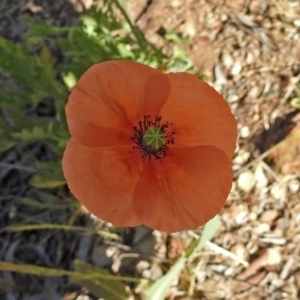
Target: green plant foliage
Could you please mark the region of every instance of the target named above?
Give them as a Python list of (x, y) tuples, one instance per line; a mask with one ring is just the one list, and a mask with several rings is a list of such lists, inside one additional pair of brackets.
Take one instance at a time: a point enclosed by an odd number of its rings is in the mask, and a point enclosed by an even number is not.
[[(69, 276), (73, 279), (84, 280), (90, 280), (92, 281), (97, 279), (100, 280), (104, 279), (114, 281), (118, 281), (122, 279), (129, 282), (140, 282), (141, 280), (133, 278), (113, 276), (106, 272), (96, 272), (100, 269), (90, 266), (93, 268), (93, 272), (89, 273), (85, 273), (77, 271), (69, 271), (61, 269), (53, 269), (34, 265), (26, 264), (19, 264), (1, 261), (0, 262), (0, 271), (9, 271), (24, 274), (28, 274), (40, 276), (56, 277), (61, 276)], [(81, 262), (75, 261), (75, 264), (80, 265), (87, 268), (88, 264)]]
[(38, 188), (56, 188), (62, 186), (66, 184), (61, 168), (57, 168), (57, 163), (52, 161), (48, 162), (36, 162), (36, 168), (42, 172), (38, 174), (33, 177), (30, 182), (32, 186), (34, 186)]
[[(69, 134), (65, 118), (64, 110), (69, 93), (85, 70), (93, 64), (108, 60), (128, 59), (140, 62), (162, 70), (175, 71), (183, 71), (191, 69), (192, 65), (181, 48), (182, 40), (173, 31), (169, 35), (169, 41), (174, 44), (172, 57), (165, 57), (162, 50), (154, 46), (146, 40), (142, 31), (134, 24), (130, 20), (119, 0), (102, 0), (102, 7), (93, 6), (90, 10), (81, 16), (77, 26), (64, 28), (53, 26), (42, 20), (25, 16), (23, 20), (29, 27), (21, 43), (15, 43), (0, 37), (0, 153), (19, 143), (41, 141), (46, 142), (57, 154), (57, 161), (45, 162), (35, 161), (35, 167), (37, 171), (30, 181), (31, 185), (38, 188), (56, 188), (65, 184), (61, 168), (61, 159), (65, 146), (69, 139)], [(21, 266), (0, 262), (0, 269), (39, 275), (52, 276), (69, 275), (76, 281), (84, 285), (99, 297), (107, 299), (127, 299), (123, 284), (119, 282), (114, 282), (110, 279), (105, 279), (107, 274), (103, 271), (79, 262), (75, 263), (76, 273), (63, 270), (55, 270), (27, 265)], [(64, 224), (23, 224), (3, 229), (5, 231), (20, 231), (44, 229), (55, 230), (81, 230), (86, 233), (88, 229), (71, 227)], [(43, 101), (50, 101), (53, 106), (53, 113), (44, 115), (37, 112)], [(32, 199), (23, 199), (27, 205), (40, 205)], [(94, 278), (85, 276), (86, 272), (94, 274)], [(104, 235), (96, 230), (94, 233)], [(114, 239), (118, 236), (107, 236)]]
[[(61, 132), (61, 137), (68, 134), (64, 122), (59, 123), (58, 120), (63, 120), (63, 110), (67, 93), (67, 88), (64, 84), (57, 80), (57, 72), (55, 68), (55, 61), (49, 48), (45, 47), (41, 48), (38, 52), (31, 53), (29, 47), (24, 44), (14, 44), (11, 42), (0, 38), (0, 50), (3, 53), (0, 57), (0, 70), (9, 76), (9, 84), (5, 84), (5, 88), (0, 93), (1, 105), (0, 107), (5, 117), (1, 119), (2, 125), (2, 130), (7, 137), (17, 142), (43, 139), (48, 140), (55, 140), (54, 146), (61, 145), (60, 139), (54, 135), (54, 132)], [(39, 102), (46, 98), (50, 98), (54, 100), (56, 109), (56, 116), (50, 121), (46, 122), (40, 118), (27, 115), (26, 108), (35, 109)]]
[[(116, 17), (115, 11), (122, 8), (117, 1), (105, 1), (101, 9), (97, 9), (94, 5), (87, 14), (81, 16), (79, 26), (72, 28), (65, 28), (63, 32), (61, 28), (56, 28), (46, 24), (41, 25), (41, 21), (37, 21), (27, 18), (23, 19), (30, 25), (26, 36), (30, 41), (36, 45), (42, 45), (45, 40), (51, 40), (52, 44), (60, 49), (66, 57), (65, 61), (59, 65), (59, 70), (68, 73), (73, 73), (78, 79), (84, 71), (93, 64), (103, 61), (109, 60), (126, 59), (139, 61), (157, 68), (161, 63), (163, 56), (161, 50), (157, 49), (146, 40), (143, 34), (138, 27), (132, 25), (129, 21), (128, 17), (122, 20)], [(40, 30), (36, 27), (41, 27), (44, 29)]]
[(291, 106), (293, 106), (295, 108), (299, 109), (300, 107), (300, 96), (296, 97), (298, 98), (293, 98), (291, 101)]
[(174, 280), (181, 272), (185, 266), (187, 259), (192, 255), (198, 251), (204, 246), (206, 242), (211, 240), (214, 236), (219, 228), (221, 224), (220, 217), (217, 215), (204, 226), (203, 231), (200, 237), (192, 244), (188, 250), (186, 255), (178, 259), (169, 271), (162, 277), (155, 282), (145, 293), (145, 300), (164, 300), (167, 290), (170, 286)]
[[(86, 279), (77, 277), (73, 277), (73, 281), (78, 283), (85, 287), (96, 296), (108, 300), (124, 300), (128, 299), (128, 294), (125, 290), (125, 285), (119, 280), (111, 280), (111, 278), (106, 279), (108, 278), (104, 277), (111, 275), (107, 271), (94, 267), (91, 265), (78, 260), (74, 262), (75, 267), (75, 271), (79, 272), (83, 274), (90, 274), (90, 275), (94, 274), (98, 276), (98, 278), (91, 279)], [(103, 278), (99, 278), (99, 275), (103, 275)]]
[[(174, 44), (173, 57), (166, 59), (161, 50), (156, 48), (146, 40), (143, 33), (137, 26), (132, 24), (121, 4), (116, 0), (105, 0), (101, 8), (94, 6), (85, 14), (81, 16), (78, 26), (67, 28), (55, 27), (39, 19), (26, 17), (22, 18), (28, 25), (28, 30), (25, 35), (24, 42), (15, 44), (0, 37), (0, 81), (2, 73), (8, 77), (9, 84), (5, 83), (5, 88), (0, 91), (1, 104), (0, 109), (6, 114), (6, 119), (0, 118), (1, 126), (5, 139), (0, 142), (0, 151), (12, 145), (8, 140), (16, 142), (25, 141), (44, 140), (51, 144), (60, 155), (69, 137), (64, 115), (64, 109), (69, 91), (86, 69), (95, 63), (107, 60), (128, 59), (138, 61), (156, 67), (166, 66), (170, 71), (191, 69), (190, 62), (183, 51)], [(45, 98), (50, 98), (54, 100), (55, 116), (52, 120), (45, 121), (40, 118), (26, 115), (26, 107), (32, 110)], [(174, 32), (169, 34), (169, 40), (182, 45), (182, 41)], [(13, 120), (12, 124), (7, 124), (7, 119)], [(116, 16), (117, 10), (121, 13)]]

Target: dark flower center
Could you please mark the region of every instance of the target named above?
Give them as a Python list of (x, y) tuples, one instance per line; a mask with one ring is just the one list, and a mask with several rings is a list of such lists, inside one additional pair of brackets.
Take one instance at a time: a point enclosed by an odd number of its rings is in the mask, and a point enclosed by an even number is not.
[(174, 144), (174, 137), (175, 133), (168, 130), (170, 123), (168, 122), (161, 124), (161, 117), (156, 115), (154, 121), (150, 120), (151, 115), (146, 115), (148, 116), (143, 116), (143, 120), (138, 122), (138, 126), (132, 127), (134, 134), (129, 138), (137, 145), (132, 148), (141, 150), (143, 160), (151, 160), (152, 157), (157, 160), (161, 160), (168, 155), (170, 155), (168, 144)]

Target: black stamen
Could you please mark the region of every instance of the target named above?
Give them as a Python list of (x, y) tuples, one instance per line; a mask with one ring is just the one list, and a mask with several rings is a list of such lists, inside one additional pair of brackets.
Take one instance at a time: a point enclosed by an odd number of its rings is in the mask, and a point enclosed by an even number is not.
[[(175, 143), (174, 139), (175, 131), (167, 132), (167, 131), (171, 123), (167, 122), (161, 125), (160, 123), (162, 119), (159, 115), (155, 117), (154, 121), (150, 120), (151, 115), (143, 115), (143, 121), (138, 121), (138, 126), (134, 126), (132, 127), (134, 134), (129, 138), (137, 145), (132, 148), (137, 149), (143, 153), (141, 157), (144, 162), (146, 159), (151, 160), (152, 156), (156, 160), (161, 160), (168, 155), (170, 155), (168, 145)], [(154, 150), (151, 146), (143, 144), (143, 139), (144, 135), (147, 131), (151, 127), (159, 128), (165, 135), (165, 143), (158, 149)]]

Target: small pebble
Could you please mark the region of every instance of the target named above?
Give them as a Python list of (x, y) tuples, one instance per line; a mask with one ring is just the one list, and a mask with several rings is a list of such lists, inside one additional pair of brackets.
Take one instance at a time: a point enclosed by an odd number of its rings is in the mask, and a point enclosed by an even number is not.
[(291, 180), (288, 184), (289, 189), (291, 193), (297, 193), (299, 190), (299, 181), (297, 180)]
[(223, 63), (225, 67), (230, 68), (233, 64), (233, 59), (231, 55), (227, 53), (224, 53), (222, 56)]
[(240, 130), (240, 136), (243, 138), (248, 138), (250, 134), (250, 130), (248, 126), (243, 126)]
[(240, 151), (241, 152), (237, 154), (239, 155), (234, 158), (234, 163), (241, 165), (242, 165), (247, 162), (250, 156), (250, 153), (245, 151), (246, 152)]
[(228, 15), (223, 13), (221, 16), (221, 20), (222, 22), (226, 22), (228, 19)]
[(275, 183), (272, 187), (270, 192), (271, 194), (275, 199), (282, 200), (286, 199), (286, 191), (284, 187), (279, 185)]
[(182, 5), (181, 1), (179, 0), (172, 0), (170, 4), (173, 8), (176, 8)]
[(254, 233), (259, 236), (261, 236), (261, 235), (270, 231), (270, 227), (272, 227), (268, 224), (264, 223), (261, 223), (259, 224), (255, 227), (253, 227), (253, 233)]
[(260, 94), (260, 88), (258, 86), (253, 86), (250, 90), (249, 89), (248, 96), (253, 99), (258, 98)]
[(255, 176), (256, 184), (257, 188), (263, 189), (262, 188), (267, 186), (269, 182), (261, 165), (262, 164), (259, 164), (256, 169), (255, 172)]
[(254, 61), (254, 57), (253, 53), (249, 52), (248, 51), (246, 58), (246, 64), (248, 64), (248, 65), (253, 63)]
[(300, 19), (297, 19), (293, 21), (293, 23), (296, 27), (300, 27)]
[(227, 98), (227, 100), (229, 103), (233, 103), (238, 101), (239, 100), (239, 96), (235, 94), (231, 94), (233, 95), (229, 95)]
[(250, 171), (247, 171), (239, 175), (237, 182), (238, 186), (241, 190), (245, 192), (249, 192), (254, 188), (255, 184), (255, 178), (254, 174)]
[(231, 74), (235, 76), (236, 75), (237, 75), (241, 72), (242, 68), (242, 67), (241, 63), (237, 62), (235, 62), (232, 67), (231, 70)]
[(261, 222), (270, 224), (271, 223), (280, 215), (280, 212), (277, 210), (268, 210), (266, 211), (262, 214), (260, 218)]

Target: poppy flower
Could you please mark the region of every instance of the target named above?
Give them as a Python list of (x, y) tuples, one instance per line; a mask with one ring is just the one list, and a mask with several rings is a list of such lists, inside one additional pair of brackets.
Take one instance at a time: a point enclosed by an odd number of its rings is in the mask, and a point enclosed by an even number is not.
[(104, 62), (92, 66), (81, 77), (71, 93), (66, 108), (66, 115), (71, 138), (67, 145), (63, 159), (63, 170), (70, 190), (89, 211), (99, 218), (116, 226), (136, 226), (142, 224), (161, 231), (172, 232), (199, 227), (203, 225), (220, 211), (231, 189), (232, 177), (231, 158), (235, 150), (237, 133), (237, 123), (226, 102), (213, 88), (193, 75), (186, 73), (163, 73), (148, 66), (136, 62), (120, 60)]

